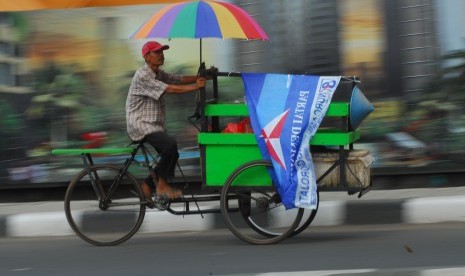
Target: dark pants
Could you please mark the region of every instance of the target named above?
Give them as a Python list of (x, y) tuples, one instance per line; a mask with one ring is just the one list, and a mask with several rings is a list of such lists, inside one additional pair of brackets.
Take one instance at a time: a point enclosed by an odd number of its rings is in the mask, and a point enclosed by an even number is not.
[[(144, 142), (148, 143), (153, 146), (160, 156), (160, 159), (154, 170), (157, 176), (166, 179), (170, 177), (174, 176), (174, 172), (179, 156), (177, 145), (177, 141), (172, 137), (163, 132), (155, 132), (157, 133), (152, 133), (145, 136)], [(154, 185), (153, 178), (149, 175), (146, 180), (146, 183), (153, 187)]]

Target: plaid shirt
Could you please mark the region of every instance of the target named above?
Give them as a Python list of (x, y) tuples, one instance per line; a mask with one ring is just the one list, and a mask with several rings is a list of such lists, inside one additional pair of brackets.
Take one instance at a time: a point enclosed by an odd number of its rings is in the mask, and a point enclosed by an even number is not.
[(167, 130), (165, 124), (166, 118), (165, 100), (163, 96), (168, 84), (181, 84), (181, 76), (166, 73), (160, 69), (156, 75), (147, 64), (137, 70), (132, 80), (126, 102), (126, 116), (127, 130), (128, 134), (133, 141), (140, 141), (147, 135), (156, 132), (163, 132)]

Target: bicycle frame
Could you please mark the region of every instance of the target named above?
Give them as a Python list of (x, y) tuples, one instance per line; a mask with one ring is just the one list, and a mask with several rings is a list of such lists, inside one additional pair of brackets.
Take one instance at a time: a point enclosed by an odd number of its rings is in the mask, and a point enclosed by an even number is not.
[(97, 173), (90, 169), (94, 164), (91, 154), (88, 153), (80, 155), (83, 161), (85, 171), (86, 170), (95, 193), (98, 197), (100, 202), (101, 208), (106, 209), (109, 203), (108, 199), (112, 197), (113, 193), (118, 186), (123, 175), (128, 171), (129, 167), (135, 160), (137, 153), (141, 150), (144, 157), (144, 163), (148, 168), (151, 174), (154, 175), (154, 171), (150, 163), (148, 156), (150, 153), (144, 144), (142, 142), (137, 144), (137, 145), (131, 153), (130, 157), (126, 159), (118, 174), (116, 178), (110, 186), (109, 190), (105, 193), (100, 183), (100, 179)]

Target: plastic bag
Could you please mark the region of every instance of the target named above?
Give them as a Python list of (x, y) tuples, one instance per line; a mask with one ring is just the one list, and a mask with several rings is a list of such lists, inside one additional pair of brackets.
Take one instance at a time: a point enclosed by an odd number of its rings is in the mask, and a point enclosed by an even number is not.
[(253, 133), (253, 131), (250, 123), (250, 119), (249, 118), (245, 118), (240, 121), (236, 123), (234, 123), (232, 122), (227, 124), (225, 128), (222, 132), (225, 133)]

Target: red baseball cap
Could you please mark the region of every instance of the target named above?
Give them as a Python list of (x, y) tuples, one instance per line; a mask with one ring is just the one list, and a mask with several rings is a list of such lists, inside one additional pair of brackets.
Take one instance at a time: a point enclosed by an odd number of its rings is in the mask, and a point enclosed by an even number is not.
[(142, 48), (142, 56), (145, 56), (148, 52), (153, 51), (161, 50), (165, 50), (169, 49), (169, 46), (167, 45), (163, 45), (155, 41), (150, 41), (146, 43), (145, 43)]

